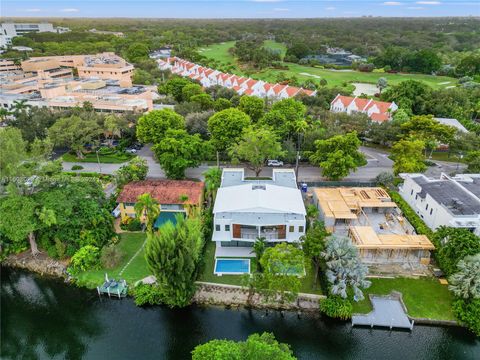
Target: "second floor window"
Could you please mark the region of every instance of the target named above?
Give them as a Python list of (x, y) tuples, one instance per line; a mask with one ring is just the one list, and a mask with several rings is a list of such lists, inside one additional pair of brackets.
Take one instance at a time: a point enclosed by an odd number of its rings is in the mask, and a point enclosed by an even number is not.
[(221, 227), (220, 229), (220, 225), (215, 225), (215, 231), (220, 231)]
[(299, 226), (299, 232), (302, 233), (304, 232), (304, 226)]
[(230, 225), (225, 225), (225, 231), (228, 231), (229, 233), (230, 229)]
[(294, 232), (294, 226), (289, 226), (289, 231), (290, 233)]

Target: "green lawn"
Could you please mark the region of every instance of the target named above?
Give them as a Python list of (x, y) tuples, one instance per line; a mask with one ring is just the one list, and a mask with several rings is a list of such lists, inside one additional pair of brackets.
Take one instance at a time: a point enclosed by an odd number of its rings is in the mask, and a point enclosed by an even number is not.
[(128, 266), (121, 276), (119, 274), (125, 265), (132, 257), (142, 245), (145, 240), (145, 233), (122, 233), (120, 236), (120, 242), (116, 245), (124, 254), (122, 260), (118, 266), (112, 269), (104, 269), (92, 270), (81, 273), (77, 276), (78, 284), (90, 288), (95, 288), (102, 283), (106, 272), (109, 277), (117, 279), (121, 278), (126, 280), (130, 287), (137, 281), (151, 275), (149, 271), (144, 256), (143, 248), (140, 252)]
[[(337, 71), (306, 66), (293, 63), (285, 63), (289, 68), (289, 70), (268, 69), (251, 74), (251, 77), (275, 83), (278, 74), (282, 72), (288, 77), (296, 76), (301, 81), (309, 79), (319, 81), (321, 77), (326, 79), (329, 87), (342, 87), (344, 83), (359, 82), (376, 84), (380, 77), (386, 77), (390, 86), (410, 79), (422, 81), (435, 88), (444, 88), (448, 86), (453, 86), (457, 84), (457, 80), (449, 77), (420, 74), (401, 74), (379, 73), (367, 73), (355, 71)], [(238, 75), (246, 75), (239, 67), (233, 55), (228, 52), (228, 49), (234, 46), (235, 41), (230, 41), (201, 48), (200, 53), (206, 57), (215, 59), (225, 65), (234, 65), (235, 69), (234, 73)], [(266, 40), (264, 46), (274, 49), (281, 49), (283, 57), (287, 49), (284, 45), (271, 40)]]
[(407, 308), (409, 315), (413, 317), (426, 318), (440, 320), (454, 320), (454, 316), (452, 312), (452, 302), (453, 298), (446, 285), (441, 285), (437, 279), (431, 278), (423, 278), (419, 279), (405, 278), (386, 279), (374, 278), (370, 288), (364, 291), (365, 296), (365, 300), (358, 303), (354, 303), (353, 309), (354, 313), (369, 313), (372, 309), (371, 304), (368, 298), (368, 294), (386, 295), (395, 290), (402, 293), (404, 302)]
[[(212, 241), (207, 241), (204, 257), (204, 266), (200, 275), (197, 281), (202, 281), (222, 284), (235, 285), (242, 285), (242, 275), (226, 275), (218, 276), (214, 274), (215, 258), (215, 243)], [(306, 267), (306, 276), (302, 280), (302, 286), (299, 292), (305, 293), (322, 294), (320, 287), (314, 288), (313, 285), (313, 274), (311, 268)], [(256, 270), (256, 262), (255, 258), (251, 258), (251, 270), (252, 272)]]
[(98, 160), (95, 152), (86, 154), (85, 155), (84, 159), (79, 159), (73, 154), (67, 153), (63, 155), (63, 161), (68, 162), (96, 162), (100, 161), (100, 163), (123, 163), (128, 161), (135, 156), (134, 155), (125, 153), (123, 154), (115, 154), (117, 153), (106, 155), (100, 155), (99, 153)]
[(264, 46), (267, 48), (275, 50), (279, 50), (281, 55), (281, 56), (282, 61), (286, 53), (287, 48), (286, 47), (283, 43), (281, 43), (271, 40), (267, 40), (264, 42)]
[(235, 45), (235, 41), (231, 41), (227, 42), (224, 42), (200, 48), (200, 53), (208, 58), (212, 58), (222, 63), (227, 64), (235, 65), (236, 63), (234, 56), (227, 51)]

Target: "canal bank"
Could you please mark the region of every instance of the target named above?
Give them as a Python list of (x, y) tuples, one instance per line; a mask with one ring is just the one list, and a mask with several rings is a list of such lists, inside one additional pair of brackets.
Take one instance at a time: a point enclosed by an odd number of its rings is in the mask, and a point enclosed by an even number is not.
[(2, 268), (1, 279), (1, 328), (2, 338), (1, 359), (29, 358), (36, 359), (67, 358), (78, 359), (188, 359), (191, 351), (195, 346), (215, 338), (243, 340), (252, 333), (268, 331), (273, 332), (279, 341), (289, 343), (298, 359), (462, 359), (471, 360), (480, 358), (480, 341), (466, 330), (458, 327), (417, 326), (411, 331), (391, 331), (379, 329), (352, 328), (350, 323), (328, 319), (316, 314), (298, 314), (294, 312), (283, 312), (234, 308), (193, 306), (174, 310), (161, 306), (141, 308), (135, 306), (132, 299), (114, 300), (99, 298), (96, 292), (69, 286), (58, 280), (8, 268)]

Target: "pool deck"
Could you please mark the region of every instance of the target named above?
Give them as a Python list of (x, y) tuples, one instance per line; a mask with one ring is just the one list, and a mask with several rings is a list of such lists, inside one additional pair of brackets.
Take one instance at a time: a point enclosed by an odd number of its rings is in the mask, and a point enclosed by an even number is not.
[(215, 253), (215, 258), (227, 257), (242, 258), (252, 258), (256, 256), (253, 252), (253, 248), (249, 247), (221, 247), (217, 245)]
[(373, 311), (364, 315), (352, 315), (352, 326), (356, 325), (373, 327), (375, 326), (382, 327), (407, 329), (412, 330), (414, 322), (409, 319), (406, 313), (406, 310), (401, 299), (401, 295), (393, 294), (388, 296), (369, 296), (373, 307)]

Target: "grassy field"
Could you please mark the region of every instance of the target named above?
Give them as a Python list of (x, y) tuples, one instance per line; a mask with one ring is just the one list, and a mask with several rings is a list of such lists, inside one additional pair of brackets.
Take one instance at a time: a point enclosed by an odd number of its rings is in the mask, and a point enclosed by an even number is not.
[[(425, 82), (434, 88), (444, 88), (449, 86), (453, 86), (458, 82), (454, 78), (421, 74), (400, 74), (378, 73), (367, 73), (355, 71), (337, 71), (328, 69), (324, 69), (290, 63), (285, 63), (289, 68), (288, 70), (268, 69), (251, 74), (251, 77), (275, 83), (279, 73), (283, 73), (288, 77), (296, 76), (301, 81), (311, 79), (318, 82), (321, 78), (326, 79), (329, 87), (343, 87), (345, 83), (356, 82), (376, 84), (380, 77), (385, 77), (390, 85), (398, 84), (403, 81), (411, 79)], [(205, 47), (200, 50), (201, 54), (214, 59), (226, 65), (234, 65), (236, 69), (234, 72), (239, 75), (246, 75), (239, 67), (233, 55), (228, 52), (228, 49), (234, 46), (235, 41), (223, 42)], [(284, 56), (286, 49), (285, 45), (267, 39), (264, 46), (274, 49), (278, 49), (282, 51), (282, 57)]]
[(140, 280), (150, 275), (144, 256), (143, 248), (128, 266), (120, 276), (119, 273), (133, 256), (141, 247), (145, 240), (145, 233), (122, 233), (118, 244), (116, 245), (123, 253), (122, 261), (114, 269), (104, 269), (92, 270), (81, 273), (77, 276), (77, 281), (79, 285), (88, 287), (89, 288), (95, 288), (103, 282), (106, 272), (110, 278), (120, 279), (125, 279), (131, 288), (136, 281)]
[(122, 154), (118, 154), (100, 155), (99, 153), (98, 160), (96, 153), (91, 153), (85, 154), (84, 159), (79, 159), (73, 154), (67, 153), (62, 156), (63, 161), (68, 162), (95, 162), (100, 161), (100, 163), (123, 163), (128, 161), (135, 155), (127, 154), (128, 153)]
[(454, 320), (454, 316), (452, 312), (452, 302), (453, 298), (446, 285), (441, 285), (437, 279), (431, 278), (426, 278), (416, 279), (406, 278), (384, 279), (370, 279), (372, 283), (371, 287), (364, 291), (365, 296), (365, 300), (358, 303), (354, 303), (353, 313), (369, 313), (372, 309), (371, 304), (368, 298), (368, 294), (387, 295), (393, 290), (397, 291), (402, 293), (404, 302), (407, 308), (409, 315), (413, 317), (426, 318), (440, 320)]
[[(204, 266), (200, 275), (197, 281), (202, 281), (223, 284), (242, 286), (242, 276), (238, 275), (227, 275), (217, 276), (214, 274), (215, 258), (215, 243), (211, 241), (207, 241), (204, 257)], [(306, 267), (306, 276), (302, 280), (302, 285), (300, 291), (304, 293), (322, 294), (320, 287), (316, 288), (313, 287), (313, 274), (310, 268)], [(256, 270), (256, 262), (254, 258), (251, 258), (251, 270), (252, 272)]]

